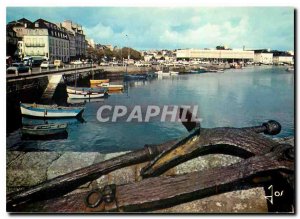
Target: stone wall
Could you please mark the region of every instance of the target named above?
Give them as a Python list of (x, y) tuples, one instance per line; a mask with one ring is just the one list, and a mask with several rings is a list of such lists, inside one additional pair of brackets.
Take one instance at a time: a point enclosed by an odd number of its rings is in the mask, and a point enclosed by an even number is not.
[[(44, 181), (99, 162), (104, 161), (128, 152), (105, 154), (95, 152), (89, 152), (85, 153), (77, 152), (66, 152), (62, 153), (56, 152), (27, 152), (7, 151), (7, 193), (20, 190), (37, 184)], [(267, 212), (267, 203), (265, 197), (265, 193), (263, 187), (245, 190), (233, 191), (174, 206), (166, 209), (155, 211), (157, 213), (247, 213), (258, 213)], [(84, 191), (88, 191), (97, 187), (101, 187), (113, 183), (119, 185), (137, 181), (140, 180), (140, 169), (147, 164), (146, 163), (135, 165), (116, 170), (91, 182), (87, 183), (71, 193), (75, 193)], [(226, 166), (240, 161), (241, 158), (225, 155), (207, 155), (186, 162), (173, 168), (165, 173), (165, 175), (171, 175), (182, 174), (190, 172), (204, 170), (220, 166)], [(294, 138), (280, 139), (277, 141), (288, 143), (294, 146)]]

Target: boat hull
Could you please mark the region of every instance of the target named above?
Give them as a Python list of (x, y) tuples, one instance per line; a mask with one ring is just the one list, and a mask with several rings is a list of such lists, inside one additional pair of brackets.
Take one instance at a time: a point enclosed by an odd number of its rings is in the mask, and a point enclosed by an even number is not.
[(99, 93), (102, 92), (106, 92), (108, 89), (97, 87), (93, 88), (87, 87), (73, 87), (67, 86), (66, 91), (67, 89), (67, 93), (74, 93), (79, 94), (89, 92)]
[(71, 99), (88, 99), (97, 98), (101, 98), (105, 96), (105, 93), (68, 93), (68, 97)]
[(105, 83), (109, 83), (109, 79), (100, 79), (98, 80), (90, 80), (90, 84), (98, 84)]
[(76, 117), (80, 115), (83, 112), (84, 108), (82, 107), (74, 107), (70, 108), (66, 107), (52, 107), (52, 108), (46, 105), (42, 105), (26, 104), (21, 103), (20, 106), (22, 115), (34, 117), (51, 118), (59, 118)]
[(49, 125), (44, 125), (28, 126), (24, 126), (21, 130), (22, 134), (25, 135), (40, 136), (55, 135), (60, 134), (66, 132), (67, 126), (67, 124), (51, 124)]

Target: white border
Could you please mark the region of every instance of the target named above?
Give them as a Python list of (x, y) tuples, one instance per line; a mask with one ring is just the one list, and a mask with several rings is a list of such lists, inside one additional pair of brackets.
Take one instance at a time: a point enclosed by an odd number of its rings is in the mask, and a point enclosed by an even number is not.
[[(264, 6), (268, 7), (273, 6), (287, 6), (299, 8), (299, 1), (291, 0), (277, 1), (263, 0), (241, 1), (243, 0), (238, 1), (204, 0), (195, 1), (195, 0), (172, 0), (167, 1), (157, 0), (87, 0), (69, 0), (65, 1), (59, 0), (31, 0), (27, 1), (17, 0), (0, 0), (1, 8), (0, 7), (1, 26), (1, 46), (1, 57), (0, 57), (2, 69), (4, 69), (5, 51), (6, 44), (5, 43), (6, 7), (9, 6), (24, 6), (28, 7), (31, 6), (35, 7), (40, 6), (53, 6), (51, 7), (60, 6), (58, 7), (67, 6), (81, 6), (85, 7), (90, 6), (104, 6), (127, 7), (204, 7), (233, 7), (260, 6)], [(1, 202), (1, 215), (6, 218), (10, 216), (6, 212), (6, 193), (5, 189), (6, 169), (6, 109), (6, 86), (4, 77), (5, 73), (3, 70), (0, 89), (1, 99), (1, 105), (4, 106), (0, 108), (1, 138), (2, 145), (1, 146), (1, 171), (2, 175), (1, 192), (0, 198)], [(297, 206), (296, 208), (299, 212), (299, 200), (296, 200)], [(75, 216), (83, 219), (86, 215)], [(24, 217), (25, 216), (17, 215), (19, 216), (14, 216), (14, 218)], [(297, 102), (299, 102), (299, 96), (297, 91)], [(262, 216), (253, 215), (257, 218), (262, 218)], [(93, 217), (103, 217), (100, 214)], [(295, 125), (299, 123), (298, 117)], [(295, 149), (298, 150), (297, 157), (299, 157), (299, 149)], [(297, 83), (298, 85), (299, 76), (297, 76)], [(171, 217), (178, 217), (180, 216), (171, 215)], [(132, 218), (129, 214), (126, 218)], [(204, 215), (198, 215), (198, 217), (204, 217)], [(297, 24), (297, 30), (299, 27), (298, 22)], [(297, 129), (297, 135), (300, 133)], [(49, 216), (53, 218), (58, 216)], [(297, 174), (299, 173), (297, 167)], [(296, 191), (300, 189), (298, 187)], [(215, 214), (213, 217), (217, 217)], [(237, 216), (241, 218), (241, 215)], [(298, 62), (298, 57), (296, 61)], [(31, 217), (31, 215), (26, 217)]]

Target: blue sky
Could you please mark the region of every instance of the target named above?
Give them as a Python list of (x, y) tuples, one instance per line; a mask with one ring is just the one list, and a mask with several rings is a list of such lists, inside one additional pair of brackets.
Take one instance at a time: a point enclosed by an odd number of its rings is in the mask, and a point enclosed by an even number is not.
[(232, 48), (266, 48), (285, 50), (294, 50), (294, 8), (273, 7), (215, 8), (180, 7), (168, 8), (108, 7), (7, 7), (6, 14), (7, 22), (24, 17), (33, 21), (40, 18), (54, 22), (59, 22), (68, 19), (73, 21), (82, 25), (88, 38), (92, 38), (95, 42), (103, 44), (110, 44), (120, 46), (129, 46), (140, 50), (145, 49), (164, 49), (187, 48), (214, 48), (218, 45), (227, 45)]

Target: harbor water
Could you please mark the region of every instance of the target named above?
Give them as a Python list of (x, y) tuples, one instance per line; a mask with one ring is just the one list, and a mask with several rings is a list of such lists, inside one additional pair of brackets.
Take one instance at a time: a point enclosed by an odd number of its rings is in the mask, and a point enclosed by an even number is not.
[[(51, 123), (68, 122), (68, 135), (58, 139), (21, 139), (20, 128), (7, 134), (7, 146), (8, 150), (43, 151), (52, 151), (101, 152), (106, 153), (132, 150), (140, 148), (147, 144), (155, 144), (178, 138), (188, 132), (180, 122), (162, 122), (158, 119), (148, 122), (128, 122), (124, 121), (114, 122), (99, 122), (96, 117), (99, 107), (106, 105), (114, 106), (120, 105), (132, 108), (136, 105), (144, 106), (151, 105), (163, 106), (168, 105), (198, 105), (198, 117), (202, 118), (201, 127), (205, 128), (220, 127), (238, 127), (255, 126), (272, 119), (282, 123), (282, 132), (275, 137), (283, 137), (294, 136), (294, 73), (285, 71), (286, 67), (266, 66), (253, 66), (242, 69), (229, 69), (222, 73), (210, 73), (190, 74), (159, 78), (143, 81), (131, 81), (124, 84), (126, 88), (123, 93), (113, 93), (107, 98), (96, 101), (86, 102), (82, 120), (74, 119), (49, 120), (47, 121), (25, 118), (20, 121), (16, 121), (8, 118), (8, 123), (41, 124), (45, 122)], [(111, 81), (116, 84), (123, 83), (123, 81)]]

